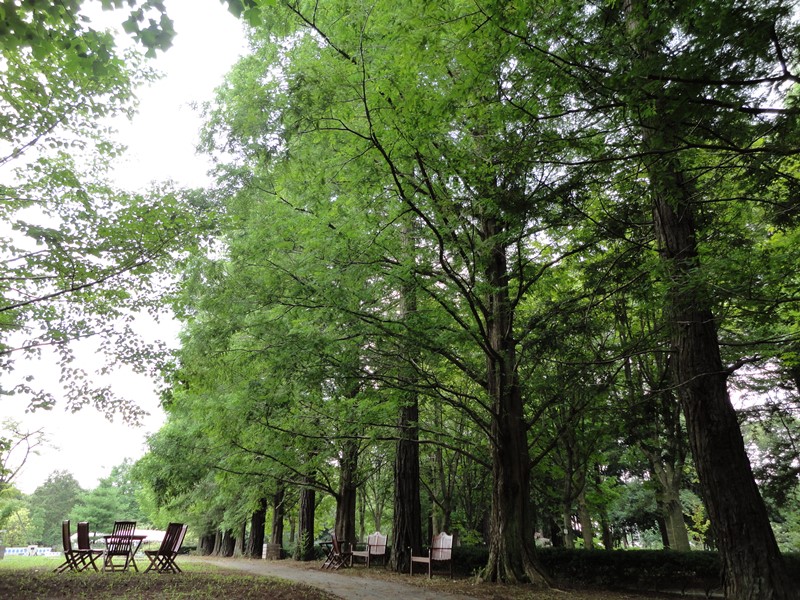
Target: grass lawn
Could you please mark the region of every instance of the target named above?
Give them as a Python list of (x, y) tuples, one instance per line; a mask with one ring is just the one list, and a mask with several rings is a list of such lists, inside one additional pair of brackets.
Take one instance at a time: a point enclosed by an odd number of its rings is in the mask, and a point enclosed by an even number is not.
[(179, 565), (185, 573), (179, 575), (167, 574), (126, 572), (122, 573), (68, 572), (59, 574), (52, 572), (63, 560), (59, 558), (27, 557), (6, 557), (0, 561), (0, 598), (7, 600), (100, 599), (108, 598), (140, 600), (144, 598), (208, 600), (270, 599), (281, 600), (328, 600), (335, 597), (322, 591), (298, 584), (288, 583), (268, 577), (244, 575), (206, 565), (187, 562)]

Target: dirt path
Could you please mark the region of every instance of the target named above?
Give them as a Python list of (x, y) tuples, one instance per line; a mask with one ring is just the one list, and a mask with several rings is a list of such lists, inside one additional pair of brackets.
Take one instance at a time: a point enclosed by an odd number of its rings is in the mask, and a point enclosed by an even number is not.
[(391, 600), (395, 598), (402, 598), (406, 600), (475, 600), (469, 596), (444, 593), (438, 590), (431, 590), (401, 583), (343, 573), (304, 566), (294, 566), (288, 561), (201, 557), (187, 557), (188, 560), (212, 564), (222, 568), (239, 570), (249, 573), (275, 577), (305, 584), (318, 588), (348, 600)]

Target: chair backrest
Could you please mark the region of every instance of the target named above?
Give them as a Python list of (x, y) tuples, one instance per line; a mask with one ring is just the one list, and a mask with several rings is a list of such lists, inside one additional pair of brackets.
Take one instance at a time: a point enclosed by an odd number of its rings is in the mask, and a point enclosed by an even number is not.
[(118, 535), (129, 536), (135, 534), (136, 521), (115, 521), (114, 527), (111, 535)]
[(72, 551), (71, 539), (70, 526), (70, 521), (65, 519), (62, 523), (62, 542), (64, 553)]
[(375, 555), (383, 555), (386, 553), (387, 537), (379, 532), (374, 532), (368, 536), (368, 546), (370, 554)]
[(339, 542), (336, 536), (335, 532), (331, 532), (331, 541), (333, 550), (335, 555), (341, 555), (341, 552)]
[(442, 532), (433, 537), (430, 556), (432, 560), (450, 560), (452, 555), (452, 549), (453, 535)]
[(88, 522), (78, 522), (77, 529), (77, 544), (79, 550), (87, 550), (91, 549), (89, 531), (89, 526)]
[(135, 534), (136, 521), (116, 521), (111, 536), (107, 540), (107, 551), (111, 553), (125, 553), (129, 552), (132, 544), (131, 536)]
[(180, 523), (169, 523), (159, 549), (158, 554), (169, 554), (175, 551), (175, 545), (181, 535), (184, 525)]
[(180, 549), (188, 529), (188, 525), (184, 524), (181, 526), (177, 536), (176, 536), (174, 544), (172, 550), (173, 554), (177, 554)]

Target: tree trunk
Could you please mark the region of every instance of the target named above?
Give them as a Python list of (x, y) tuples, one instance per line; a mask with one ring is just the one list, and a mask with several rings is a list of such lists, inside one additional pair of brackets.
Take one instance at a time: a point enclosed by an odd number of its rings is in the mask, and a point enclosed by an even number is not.
[(221, 530), (217, 529), (215, 533), (213, 549), (213, 554), (216, 556), (222, 555), (222, 544), (223, 534)]
[(300, 492), (299, 523), (299, 536), (298, 534), (295, 556), (296, 560), (303, 561), (309, 561), (314, 560), (314, 528), (315, 506), (315, 490), (312, 488), (302, 488)]
[(204, 556), (212, 555), (214, 552), (216, 535), (212, 533), (207, 533), (200, 536), (199, 540), (199, 544), (200, 554)]
[(708, 295), (698, 281), (700, 264), (697, 249), (691, 191), (673, 154), (661, 152), (673, 147), (668, 141), (671, 135), (663, 129), (668, 124), (661, 122), (659, 130), (649, 126), (644, 134), (645, 149), (663, 158), (649, 165), (655, 227), (662, 257), (668, 266), (670, 275), (669, 318), (674, 355), (675, 378), (703, 495), (720, 553), (725, 575), (725, 590), (727, 597), (736, 600), (774, 600), (795, 598), (773, 533), (766, 509), (755, 482), (738, 423), (727, 389), (727, 374), (722, 364), (717, 333)]
[(245, 552), (245, 545), (247, 538), (247, 521), (242, 521), (239, 528), (239, 533), (234, 539), (234, 543), (233, 556), (243, 556)]
[(367, 535), (366, 530), (366, 491), (364, 487), (360, 487), (358, 495), (357, 516), (357, 523), (358, 527), (357, 536), (357, 540), (361, 541), (365, 540)]
[(267, 507), (267, 500), (265, 497), (260, 499), (258, 509), (251, 514), (250, 525), (250, 536), (249, 536), (245, 554), (252, 558), (261, 558), (263, 553)]
[(678, 462), (678, 471), (668, 462), (664, 460), (656, 452), (649, 452), (645, 450), (644, 452), (648, 459), (652, 476), (658, 487), (657, 494), (658, 504), (662, 514), (664, 530), (667, 537), (665, 547), (678, 551), (687, 551), (691, 549), (688, 533), (683, 513), (683, 508), (680, 498), (680, 490), (682, 486), (682, 475), (683, 461)]
[(417, 425), (419, 416), (416, 392), (410, 392), (405, 395), (406, 400), (400, 408), (399, 437), (396, 446), (394, 466), (394, 506), (392, 526), (392, 546), (390, 560), (390, 567), (397, 572), (407, 571), (409, 566), (409, 548), (414, 548), (416, 552), (421, 552), (422, 540), (421, 532), (422, 528), (421, 519), (418, 431)]
[(359, 451), (359, 442), (354, 440), (345, 440), (342, 445), (341, 456), (339, 462), (339, 488), (336, 498), (335, 532), (338, 540), (351, 543), (356, 541), (356, 509), (357, 499), (356, 474)]
[(578, 497), (578, 514), (580, 523), (583, 542), (585, 549), (593, 549), (594, 534), (590, 511), (586, 500), (585, 489), (581, 491)]
[(284, 484), (279, 482), (272, 501), (273, 514), (270, 541), (270, 543), (282, 546), (284, 531), (284, 501), (285, 491)]
[(490, 436), (493, 480), (488, 563), (479, 576), (485, 580), (511, 583), (526, 582), (550, 585), (549, 579), (536, 557), (533, 539), (533, 529), (530, 517), (530, 462), (521, 391), (518, 378), (513, 322), (514, 315), (510, 300), (506, 252), (507, 248), (501, 240), (502, 229), (494, 217), (483, 217), (481, 234), (484, 242), (491, 244), (485, 271), (489, 292), (486, 325), (489, 347), (485, 349), (487, 361), (487, 390), (492, 403)]
[(602, 536), (603, 545), (605, 550), (613, 550), (613, 539), (612, 532), (604, 513), (600, 521)]
[[(419, 443), (419, 407), (418, 394), (414, 391), (416, 380), (413, 367), (401, 364), (399, 377), (401, 381), (400, 401), (398, 420), (398, 438), (396, 444), (393, 469), (394, 493), (394, 504), (389, 564), (392, 571), (403, 572), (409, 569), (411, 548), (420, 553), (422, 544), (421, 523)], [(401, 319), (408, 319), (417, 309), (417, 299), (414, 284), (406, 282), (401, 289), (401, 298), (400, 315)], [(410, 365), (418, 352), (416, 348), (409, 345), (403, 348), (403, 360)], [(413, 237), (407, 229), (403, 233), (405, 246), (409, 255), (414, 256)]]
[[(678, 150), (683, 146), (683, 107), (691, 103), (694, 90), (688, 87), (677, 105), (663, 87), (659, 96), (642, 99), (645, 105), (639, 106), (642, 155), (649, 157), (646, 164), (656, 236), (661, 257), (668, 274), (667, 320), (669, 324), (675, 382), (704, 499), (720, 553), (724, 574), (726, 596), (732, 600), (787, 600), (797, 596), (791, 585), (771, 527), (766, 509), (755, 482), (738, 423), (727, 389), (727, 373), (722, 363), (709, 283), (702, 273), (695, 227), (695, 205), (698, 193), (686, 177)], [(656, 68), (666, 43), (652, 34), (663, 29), (646, 27), (648, 20), (656, 18), (651, 10), (654, 4), (646, 0), (629, 0), (623, 7), (637, 57), (650, 70)]]
[(572, 523), (572, 510), (571, 505), (562, 505), (562, 523), (564, 547), (568, 549), (575, 549), (575, 535)]
[(229, 529), (225, 529), (222, 533), (218, 555), (225, 557), (231, 557), (234, 553), (235, 539), (233, 535), (233, 531)]

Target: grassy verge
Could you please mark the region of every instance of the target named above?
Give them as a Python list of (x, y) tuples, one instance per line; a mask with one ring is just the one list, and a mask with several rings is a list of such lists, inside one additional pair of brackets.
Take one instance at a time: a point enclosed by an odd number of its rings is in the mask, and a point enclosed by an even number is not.
[(33, 557), (10, 557), (0, 560), (0, 598), (11, 600), (105, 599), (110, 598), (125, 600), (148, 598), (158, 598), (166, 600), (218, 600), (222, 598), (239, 599), (308, 600), (329, 600), (334, 597), (316, 589), (267, 577), (243, 575), (208, 565), (188, 562), (180, 565), (184, 573), (179, 575), (135, 572), (116, 573), (72, 572), (57, 574), (52, 571), (61, 563), (60, 559)]

